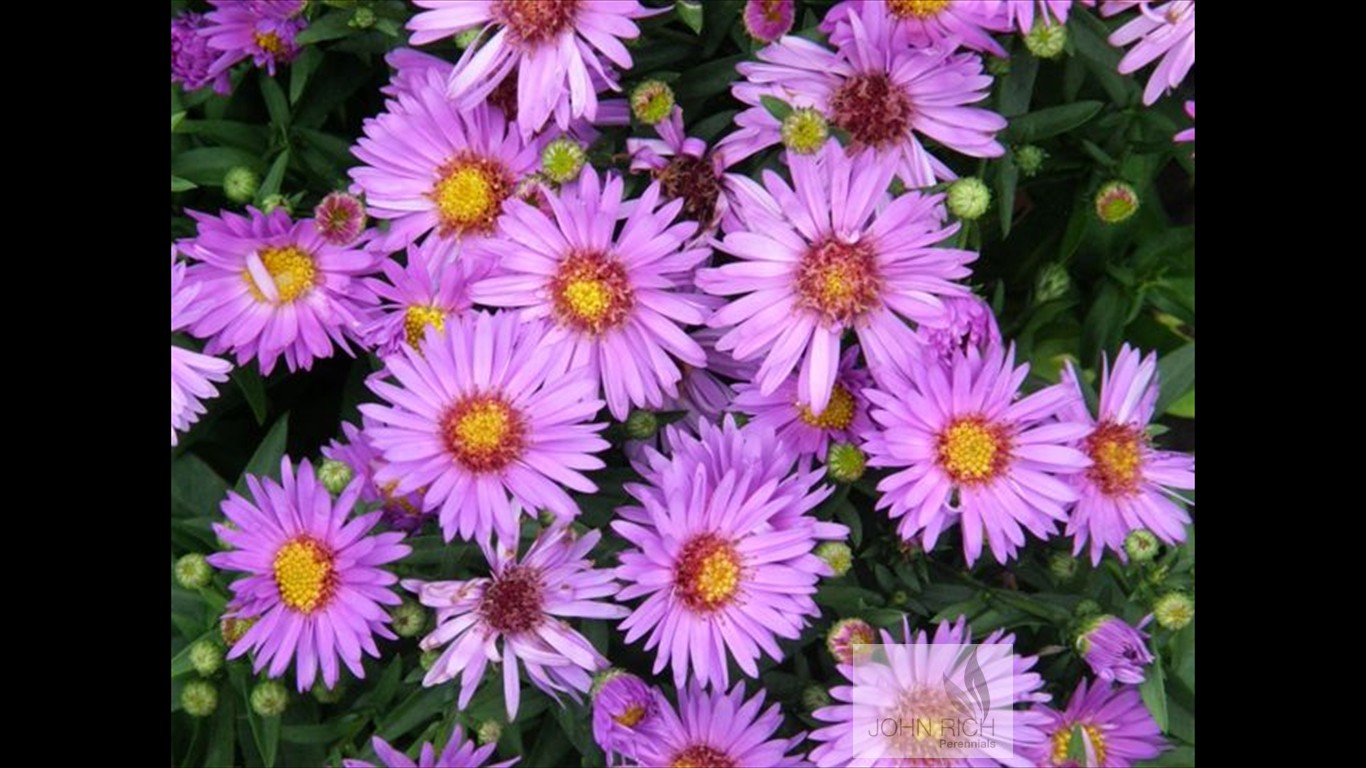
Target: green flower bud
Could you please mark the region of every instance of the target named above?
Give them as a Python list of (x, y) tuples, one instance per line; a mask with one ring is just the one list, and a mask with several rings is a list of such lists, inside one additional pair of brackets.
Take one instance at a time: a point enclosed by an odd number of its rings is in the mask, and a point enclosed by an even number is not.
[(542, 169), (545, 176), (553, 182), (561, 184), (572, 181), (578, 177), (588, 158), (584, 149), (580, 144), (569, 138), (558, 138), (546, 145), (541, 154)]
[(251, 202), (255, 198), (261, 182), (260, 176), (251, 168), (244, 166), (235, 166), (226, 172), (223, 181), (224, 194), (233, 202), (242, 204)]
[(637, 85), (630, 95), (630, 102), (633, 113), (637, 120), (648, 125), (654, 125), (668, 118), (675, 104), (674, 93), (668, 85), (658, 80), (648, 80)]
[(986, 69), (988, 73), (995, 77), (1001, 77), (1010, 73), (1011, 69), (1011, 62), (1009, 58), (1005, 58), (993, 56), (987, 56)]
[(985, 183), (975, 177), (964, 177), (950, 184), (947, 199), (947, 204), (951, 213), (960, 219), (973, 220), (980, 218), (987, 210), (991, 202), (991, 194)]
[(1048, 563), (1050, 574), (1059, 582), (1068, 582), (1075, 576), (1078, 566), (1078, 562), (1076, 558), (1065, 552), (1057, 551), (1050, 555)]
[(267, 680), (258, 683), (250, 693), (250, 704), (254, 712), (261, 717), (275, 717), (281, 715), (287, 708), (289, 701), (287, 690), (283, 684), (275, 680)]
[(423, 606), (405, 598), (401, 603), (390, 610), (391, 622), (391, 629), (400, 637), (413, 637), (421, 633), (427, 624), (427, 614)]
[(1157, 555), (1160, 544), (1156, 536), (1146, 529), (1137, 529), (1130, 532), (1126, 537), (1124, 544), (1124, 548), (1128, 556), (1135, 562), (1140, 563), (1149, 562)]
[(781, 141), (786, 148), (798, 154), (813, 154), (821, 149), (829, 138), (829, 126), (823, 115), (815, 108), (806, 107), (795, 109), (783, 119), (780, 130)]
[(255, 623), (258, 619), (254, 617), (243, 619), (225, 616), (220, 619), (220, 633), (225, 643), (230, 647), (239, 641)]
[(637, 409), (631, 411), (625, 424), (626, 433), (631, 439), (644, 440), (654, 437), (658, 430), (658, 419), (652, 411)]
[(1065, 49), (1067, 41), (1067, 33), (1066, 26), (1062, 24), (1049, 24), (1040, 19), (1024, 38), (1025, 46), (1032, 54), (1041, 59), (1053, 59), (1059, 56)]
[(843, 542), (827, 541), (819, 545), (815, 551), (816, 556), (825, 562), (832, 570), (835, 577), (844, 576), (852, 566), (853, 554), (849, 546)]
[(224, 650), (213, 640), (202, 639), (195, 641), (188, 649), (188, 659), (192, 668), (200, 675), (206, 677), (211, 676), (221, 668), (224, 661)]
[(366, 6), (361, 6), (356, 8), (352, 18), (348, 23), (350, 27), (357, 29), (367, 29), (374, 25), (377, 19), (376, 15), (372, 9)]
[(280, 194), (272, 194), (263, 199), (261, 207), (262, 212), (267, 214), (272, 212), (278, 208), (283, 209), (287, 214), (293, 215), (292, 205), (286, 197)]
[(482, 746), (497, 742), (501, 737), (503, 730), (502, 724), (495, 720), (486, 720), (478, 725), (476, 735), (478, 744)]
[(1097, 216), (1102, 221), (1109, 224), (1116, 224), (1124, 221), (1131, 217), (1140, 207), (1140, 200), (1135, 189), (1130, 185), (1121, 181), (1111, 181), (1100, 188), (1096, 195), (1094, 203)]
[(1160, 627), (1174, 631), (1182, 629), (1192, 621), (1194, 616), (1194, 602), (1191, 597), (1181, 592), (1170, 592), (1158, 598), (1153, 607), (1154, 617)]
[(182, 587), (188, 589), (198, 589), (208, 586), (212, 577), (212, 570), (204, 555), (197, 553), (190, 553), (179, 558), (175, 565), (175, 576), (178, 584)]
[(1079, 619), (1084, 621), (1089, 620), (1101, 613), (1101, 607), (1096, 601), (1087, 599), (1079, 602), (1074, 610), (1074, 615)]
[(181, 705), (189, 715), (196, 717), (207, 717), (215, 711), (218, 705), (218, 694), (216, 686), (207, 680), (197, 679), (186, 683), (181, 694)]
[(1060, 298), (1066, 294), (1070, 288), (1070, 276), (1065, 266), (1058, 262), (1050, 262), (1041, 269), (1036, 277), (1035, 284), (1035, 298), (1037, 303), (1044, 303)]
[(1014, 150), (1014, 161), (1021, 174), (1027, 177), (1033, 177), (1041, 171), (1045, 162), (1049, 155), (1046, 151), (1035, 145), (1024, 145)]
[(813, 711), (829, 705), (831, 701), (827, 691), (822, 687), (816, 685), (812, 685), (805, 688), (802, 695), (803, 705), (807, 711)]
[(419, 659), (420, 666), (424, 671), (429, 671), (441, 655), (441, 651), (437, 649), (423, 651)]
[(338, 702), (343, 698), (345, 691), (343, 685), (339, 682), (334, 688), (327, 688), (321, 680), (317, 680), (312, 688), (311, 692), (313, 696), (319, 703), (328, 704), (333, 704)]
[(862, 477), (866, 468), (866, 455), (857, 447), (848, 443), (832, 443), (827, 451), (826, 464), (827, 473), (831, 479), (841, 483), (853, 483)]
[(351, 467), (343, 461), (328, 459), (322, 462), (318, 470), (318, 478), (326, 489), (334, 496), (338, 495), (347, 487), (354, 477), (354, 473)]

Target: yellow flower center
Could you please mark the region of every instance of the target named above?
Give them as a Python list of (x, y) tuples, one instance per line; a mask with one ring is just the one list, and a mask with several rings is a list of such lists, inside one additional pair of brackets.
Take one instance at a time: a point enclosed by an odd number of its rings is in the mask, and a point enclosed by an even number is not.
[(424, 339), (428, 327), (434, 328), (439, 332), (443, 332), (446, 315), (443, 309), (431, 306), (414, 305), (408, 307), (405, 312), (404, 323), (405, 338), (410, 347), (418, 350), (420, 342)]
[(492, 231), (504, 201), (509, 197), (513, 189), (513, 179), (501, 162), (463, 151), (438, 169), (436, 182), (429, 196), (435, 203), (439, 220), (439, 233), (443, 236), (459, 236), (467, 233), (486, 234)]
[(495, 394), (468, 396), (456, 403), (447, 413), (443, 421), (443, 431), (447, 447), (457, 462), (469, 471), (478, 473), (500, 471), (521, 455), (524, 441), (524, 424), (520, 413), (500, 396)]
[[(278, 297), (276, 304), (287, 304), (308, 293), (315, 284), (317, 277), (316, 265), (310, 254), (295, 245), (281, 247), (267, 247), (259, 251), (258, 255), (273, 284)], [(257, 302), (270, 302), (247, 269), (242, 274), (251, 295)]]
[(253, 41), (258, 48), (276, 58), (279, 58), (287, 52), (286, 46), (283, 40), (273, 31), (255, 31), (253, 34)]
[(634, 304), (634, 297), (625, 268), (618, 262), (596, 252), (573, 254), (563, 261), (549, 285), (553, 306), (553, 313), (561, 324), (589, 333), (598, 334), (616, 327), (624, 322)]
[(895, 16), (902, 19), (913, 17), (923, 20), (937, 16), (949, 6), (951, 0), (888, 0), (888, 6), (891, 13)]
[(327, 601), (335, 585), (334, 563), (331, 553), (322, 545), (310, 538), (302, 536), (289, 541), (277, 551), (273, 564), (274, 578), (282, 601), (291, 608), (305, 614), (311, 613)]
[(1089, 478), (1107, 495), (1126, 495), (1137, 491), (1141, 479), (1142, 449), (1145, 438), (1139, 429), (1111, 422), (1106, 422), (1099, 425), (1085, 441), (1085, 447), (1094, 464), (1088, 471)]
[(795, 278), (798, 305), (816, 312), (827, 326), (848, 325), (865, 312), (878, 304), (881, 285), (873, 246), (866, 241), (850, 244), (831, 238), (811, 247), (797, 267)]
[(640, 704), (632, 704), (624, 711), (618, 715), (614, 715), (612, 719), (617, 723), (628, 728), (637, 725), (644, 717), (647, 711), (645, 706)]
[(1094, 762), (1086, 762), (1085, 751), (1082, 752), (1082, 768), (1100, 768), (1106, 765), (1107, 749), (1105, 740), (1099, 728), (1089, 723), (1056, 731), (1052, 737), (1052, 751), (1051, 758), (1054, 766), (1075, 765), (1068, 757), (1074, 731), (1080, 730), (1092, 748), (1095, 758)]
[(684, 605), (695, 612), (709, 612), (717, 610), (733, 600), (739, 588), (742, 574), (741, 561), (733, 546), (716, 535), (708, 533), (695, 537), (684, 546), (678, 558), (675, 570), (675, 591)]
[(819, 414), (815, 414), (807, 404), (798, 404), (799, 414), (802, 421), (813, 428), (828, 430), (846, 430), (854, 419), (856, 403), (851, 393), (840, 384), (836, 384), (826, 408)]
[(955, 482), (973, 484), (992, 480), (1003, 471), (1009, 457), (1009, 442), (1002, 427), (975, 416), (956, 420), (938, 436), (938, 456), (941, 467)]

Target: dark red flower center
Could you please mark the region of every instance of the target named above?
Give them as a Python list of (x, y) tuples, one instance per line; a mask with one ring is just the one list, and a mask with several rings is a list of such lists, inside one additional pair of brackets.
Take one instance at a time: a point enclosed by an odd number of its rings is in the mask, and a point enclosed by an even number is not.
[(1087, 471), (1090, 478), (1106, 495), (1126, 495), (1136, 491), (1141, 480), (1142, 452), (1146, 437), (1139, 428), (1108, 421), (1098, 425), (1085, 442), (1085, 448), (1094, 465)]
[(683, 217), (696, 221), (704, 228), (712, 223), (721, 190), (719, 180), (711, 164), (703, 159), (685, 155), (678, 155), (671, 159), (667, 165), (657, 173), (657, 177), (665, 195), (671, 198), (684, 200)]
[(832, 95), (829, 105), (832, 123), (850, 135), (856, 148), (866, 146), (880, 149), (897, 143), (904, 138), (908, 130), (913, 111), (911, 102), (904, 90), (892, 82), (886, 73), (874, 72), (854, 76), (845, 81)]
[(529, 45), (538, 45), (552, 40), (562, 32), (573, 25), (580, 4), (579, 0), (498, 0), (493, 9), (494, 18), (507, 27), (519, 42)]
[(705, 744), (693, 744), (680, 751), (675, 755), (670, 763), (670, 768), (736, 768), (737, 762), (724, 752)]
[(478, 610), (487, 625), (506, 635), (513, 635), (535, 629), (544, 619), (544, 587), (539, 570), (518, 565), (509, 567), (486, 588)]
[(458, 464), (471, 473), (499, 472), (522, 454), (525, 443), (525, 423), (521, 414), (500, 393), (466, 395), (448, 409), (442, 421), (442, 434), (447, 448)]
[(675, 593), (687, 608), (695, 612), (708, 613), (725, 606), (733, 600), (740, 586), (742, 575), (742, 564), (739, 555), (731, 544), (715, 534), (707, 533), (695, 537), (686, 543), (678, 556), (675, 567)]
[(812, 246), (804, 256), (796, 271), (797, 305), (820, 314), (824, 323), (830, 326), (849, 325), (860, 315), (878, 305), (882, 281), (877, 269), (876, 252), (872, 244), (866, 240), (854, 243), (845, 243), (832, 237)]

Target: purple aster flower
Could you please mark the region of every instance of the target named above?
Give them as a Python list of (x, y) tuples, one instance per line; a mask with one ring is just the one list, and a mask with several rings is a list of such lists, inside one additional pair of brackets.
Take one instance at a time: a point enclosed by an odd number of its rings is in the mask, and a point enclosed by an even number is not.
[(769, 395), (764, 395), (754, 384), (738, 384), (734, 409), (752, 416), (751, 423), (774, 430), (780, 440), (788, 442), (798, 454), (824, 459), (830, 442), (856, 442), (856, 436), (871, 431), (872, 425), (867, 415), (868, 403), (862, 391), (872, 383), (866, 370), (857, 367), (860, 348), (856, 345), (846, 350), (841, 360), (829, 403), (823, 411), (816, 411), (798, 395), (798, 376), (791, 376)]
[[(993, 7), (981, 11), (986, 17), (1000, 19), (1006, 29), (1014, 28), (1022, 35), (1028, 35), (1037, 24), (1048, 26), (1065, 24), (1074, 0), (991, 0)], [(1094, 4), (1094, 0), (1083, 0), (1084, 3)]]
[[(473, 741), (465, 738), (460, 726), (456, 725), (449, 741), (444, 749), (438, 754), (433, 744), (423, 741), (418, 759), (415, 761), (378, 736), (372, 737), (372, 746), (377, 757), (386, 768), (483, 768), (507, 768), (516, 764), (520, 758), (490, 764), (486, 763), (496, 748), (496, 743), (477, 747)], [(355, 759), (344, 759), (341, 764), (346, 768), (375, 768), (374, 764), (367, 761)]]
[(1038, 748), (1025, 753), (1034, 765), (1061, 768), (1069, 766), (1081, 768), (1131, 768), (1135, 763), (1150, 760), (1160, 755), (1168, 747), (1159, 728), (1135, 687), (1116, 687), (1103, 683), (1090, 685), (1082, 679), (1073, 693), (1065, 711), (1060, 712), (1044, 705), (1033, 708), (1048, 717), (1042, 728), (1047, 738)]
[(820, 26), (834, 45), (843, 46), (858, 34), (852, 16), (859, 15), (865, 26), (870, 26), (874, 16), (889, 27), (898, 46), (955, 48), (961, 46), (1005, 57), (1007, 52), (991, 37), (991, 32), (1008, 30), (1001, 9), (984, 0), (845, 0), (831, 8)]
[(738, 262), (697, 271), (697, 287), (715, 295), (744, 295), (713, 314), (709, 326), (735, 326), (716, 345), (742, 361), (764, 356), (753, 381), (764, 395), (772, 394), (798, 367), (798, 397), (814, 411), (823, 412), (830, 402), (839, 368), (841, 336), (852, 327), (871, 366), (908, 365), (917, 339), (903, 318), (932, 326), (943, 326), (947, 319), (941, 297), (966, 295), (966, 289), (951, 281), (971, 274), (965, 265), (978, 257), (974, 252), (934, 246), (956, 231), (958, 225), (942, 226), (942, 195), (905, 194), (887, 204), (885, 194), (895, 168), (867, 152), (851, 159), (832, 143), (816, 156), (788, 156), (795, 190), (770, 170), (764, 174), (764, 189), (741, 201), (746, 228), (729, 232), (718, 247), (740, 258)]
[[(1177, 133), (1174, 137), (1174, 141), (1179, 143), (1195, 141), (1195, 128), (1193, 124), (1195, 119), (1195, 100), (1186, 101), (1185, 108), (1185, 112), (1191, 119), (1192, 123), (1192, 127)], [(1192, 160), (1194, 157), (1194, 152), (1192, 152)]]
[(717, 146), (732, 163), (781, 141), (782, 123), (762, 104), (762, 96), (771, 96), (798, 108), (814, 108), (850, 136), (849, 151), (876, 155), (878, 166), (895, 165), (896, 175), (910, 188), (930, 186), (941, 180), (957, 178), (949, 168), (924, 150), (921, 135), (947, 148), (974, 157), (1000, 157), (1005, 151), (993, 136), (1006, 127), (1006, 120), (992, 111), (966, 106), (987, 98), (992, 79), (983, 73), (980, 56), (968, 53), (953, 54), (950, 47), (910, 48), (898, 44), (881, 4), (848, 11), (851, 37), (835, 51), (791, 35), (757, 53), (759, 61), (740, 63), (736, 68), (747, 80), (732, 87), (736, 98), (751, 106), (735, 118), (740, 128)]
[[(813, 711), (813, 718), (830, 724), (811, 732), (811, 740), (821, 742), (809, 755), (817, 766), (854, 766), (949, 765), (997, 766), (1000, 756), (1036, 747), (1045, 740), (1041, 727), (1047, 718), (1040, 712), (1013, 709), (1019, 703), (1048, 701), (1041, 676), (1033, 670), (1038, 658), (1007, 652), (1015, 638), (999, 629), (980, 641), (976, 654), (963, 653), (963, 645), (973, 642), (965, 616), (955, 622), (941, 621), (931, 635), (924, 630), (912, 632), (904, 619), (900, 636), (881, 629), (877, 655), (871, 652), (856, 665), (844, 661), (836, 667), (850, 684), (834, 686), (829, 694), (836, 703)], [(966, 756), (957, 751), (948, 759), (939, 739), (918, 738), (911, 724), (960, 719), (975, 706), (979, 721), (1002, 720), (992, 737), (1000, 744), (989, 752), (971, 748)], [(973, 678), (968, 663), (978, 664), (987, 694), (968, 705), (959, 684)], [(878, 738), (857, 737), (868, 732), (868, 724), (887, 719), (905, 725)], [(1017, 760), (1008, 760), (1009, 765), (1025, 765)]]
[(703, 303), (689, 291), (694, 268), (709, 256), (709, 249), (685, 245), (698, 226), (692, 222), (673, 223), (684, 204), (681, 199), (659, 206), (661, 184), (653, 182), (640, 198), (623, 206), (621, 178), (609, 173), (605, 186), (591, 167), (586, 166), (577, 182), (556, 192), (542, 189), (550, 213), (519, 201), (508, 201), (502, 226), (507, 237), (480, 242), (477, 253), (489, 255), (497, 265), (492, 275), (472, 285), (471, 297), (486, 306), (522, 308), (521, 319), (549, 318), (553, 323), (543, 342), (555, 352), (558, 368), (582, 368), (601, 383), (613, 417), (625, 421), (631, 406), (660, 408), (666, 397), (676, 397), (681, 372), (674, 358), (699, 368), (707, 363), (702, 348), (680, 327), (704, 322)]
[(211, 84), (216, 93), (227, 94), (231, 89), (230, 77), (225, 71), (211, 77), (209, 72), (216, 54), (209, 49), (206, 37), (199, 33), (209, 22), (200, 14), (187, 11), (176, 16), (171, 22), (171, 82), (181, 84), (185, 91), (194, 91)]
[[(185, 432), (206, 411), (200, 400), (215, 397), (218, 393), (212, 382), (225, 382), (232, 367), (229, 362), (171, 344), (171, 446), (178, 444), (177, 431)], [(171, 333), (180, 330), (196, 320), (204, 311), (203, 305), (192, 306), (201, 287), (195, 283), (185, 283), (186, 265), (176, 261), (176, 247), (171, 245)]]
[(791, 30), (795, 15), (795, 0), (747, 0), (742, 18), (745, 29), (751, 38), (765, 44), (774, 42)]
[(510, 314), (469, 313), (447, 321), (444, 334), (428, 336), (417, 351), (405, 345), (385, 362), (397, 383), (373, 380), (368, 385), (388, 403), (361, 405), (361, 412), (380, 424), (365, 431), (388, 463), (376, 472), (376, 482), (398, 481), (393, 493), (407, 494), (426, 486), (425, 509), (437, 509), (445, 538), (489, 540), (494, 531), (505, 541), (517, 541), (519, 516), (547, 508), (564, 522), (578, 515), (578, 507), (561, 485), (586, 494), (598, 490), (581, 472), (605, 466), (595, 455), (610, 447), (598, 434), (606, 425), (588, 422), (604, 404), (594, 396), (598, 384), (580, 369), (564, 373), (553, 370), (541, 323), (527, 323)]
[(487, 271), (484, 260), (468, 256), (457, 257), (456, 243), (439, 238), (428, 238), (420, 245), (408, 245), (406, 266), (391, 258), (384, 261), (382, 267), (387, 283), (373, 278), (366, 281), (367, 288), (374, 294), (380, 305), (361, 331), (364, 342), (382, 357), (393, 355), (405, 344), (416, 350), (429, 330), (444, 331), (447, 320), (469, 311), (472, 306), (468, 289), (470, 282)]
[(366, 222), (366, 212), (364, 204), (359, 198), (344, 192), (333, 192), (324, 197), (314, 211), (314, 217), (321, 235), (327, 242), (340, 246), (345, 246), (356, 242), (364, 231)]
[(246, 475), (251, 501), (231, 491), (221, 507), (230, 524), (214, 524), (215, 533), (234, 549), (207, 557), (213, 567), (249, 574), (231, 583), (234, 608), (227, 614), (233, 619), (257, 619), (227, 653), (230, 660), (251, 651), (256, 673), (267, 667), (269, 677), (280, 677), (294, 659), (298, 691), (308, 691), (320, 671), (325, 686), (334, 688), (339, 678), (339, 658), (357, 678), (363, 678), (362, 651), (373, 657), (380, 656), (372, 635), (395, 639), (386, 626), (391, 618), (381, 605), (398, 605), (401, 599), (388, 587), (398, 579), (382, 567), (409, 554), (400, 532), (367, 535), (380, 519), (380, 512), (351, 517), (362, 483), (356, 479), (333, 501), (308, 462), (301, 462), (297, 475), (287, 456), (281, 462), (281, 481)]
[(301, 16), (307, 0), (209, 0), (214, 9), (206, 15), (208, 22), (199, 33), (206, 38), (208, 47), (220, 52), (209, 71), (209, 77), (216, 77), (240, 61), (251, 58), (256, 66), (266, 68), (271, 77), (276, 74), (276, 64), (290, 62), (299, 50), (294, 39), (308, 24)]
[(330, 358), (334, 345), (351, 354), (344, 334), (358, 332), (361, 312), (356, 300), (357, 276), (373, 271), (375, 257), (364, 251), (327, 244), (311, 219), (294, 222), (281, 208), (267, 214), (250, 207), (245, 217), (225, 211), (218, 217), (192, 211), (187, 213), (198, 222), (198, 235), (180, 243), (181, 251), (203, 262), (190, 269), (189, 277), (202, 285), (198, 301), (204, 305), (204, 314), (189, 328), (194, 335), (210, 339), (206, 351), (213, 354), (232, 349), (240, 366), (256, 357), (262, 373), (268, 374), (282, 355), (289, 370), (310, 369), (314, 359)]
[[(1080, 445), (1093, 462), (1088, 470), (1070, 478), (1080, 496), (1065, 531), (1074, 537), (1074, 552), (1080, 553), (1089, 538), (1092, 563), (1099, 563), (1106, 547), (1127, 561), (1123, 543), (1129, 532), (1144, 527), (1168, 545), (1184, 542), (1190, 515), (1173, 499), (1182, 500), (1174, 489), (1190, 490), (1195, 488), (1193, 455), (1153, 449), (1146, 428), (1152, 419), (1159, 390), (1156, 354), (1146, 356), (1125, 344), (1111, 366), (1103, 368), (1098, 416), (1092, 416), (1080, 396), (1065, 410), (1064, 418), (1090, 426)], [(1081, 393), (1076, 374), (1069, 366), (1063, 373), (1063, 383)]]
[(1065, 479), (1088, 468), (1090, 460), (1072, 445), (1090, 429), (1083, 421), (1056, 420), (1079, 395), (1074, 387), (1057, 384), (1016, 400), (1030, 366), (1014, 366), (1014, 346), (1006, 351), (997, 346), (981, 356), (974, 350), (956, 357), (951, 369), (916, 364), (908, 370), (879, 372), (879, 387), (865, 392), (873, 405), (872, 418), (883, 430), (869, 435), (865, 446), (870, 466), (899, 468), (879, 483), (878, 509), (887, 508), (892, 519), (903, 517), (897, 530), (907, 542), (923, 531), (925, 549), (932, 549), (942, 530), (961, 522), (966, 562), (973, 564), (981, 553), (984, 535), (997, 562), (1006, 563), (1025, 542), (1023, 527), (1044, 540), (1055, 532), (1055, 521), (1066, 520), (1066, 509), (1078, 496)]
[(631, 158), (631, 171), (649, 171), (660, 184), (665, 199), (684, 201), (681, 217), (698, 222), (699, 228), (695, 236), (701, 237), (711, 230), (727, 215), (730, 200), (736, 193), (736, 185), (744, 183), (737, 175), (724, 173), (730, 163), (725, 152), (707, 152), (707, 144), (702, 140), (685, 136), (682, 109), (675, 106), (669, 118), (654, 126), (661, 139), (627, 139), (627, 148)]
[(1132, 684), (1141, 684), (1145, 678), (1143, 668), (1153, 662), (1154, 657), (1147, 647), (1148, 634), (1140, 630), (1151, 621), (1151, 616), (1145, 617), (1136, 629), (1115, 616), (1105, 615), (1093, 619), (1081, 633), (1076, 642), (1077, 649), (1094, 673), (1103, 680)]
[(779, 443), (771, 431), (747, 426), (743, 431), (728, 417), (719, 428), (701, 421), (698, 439), (672, 427), (668, 431), (672, 459), (647, 449), (652, 467), (645, 474), (648, 485), (628, 484), (625, 489), (642, 504), (638, 507), (622, 507), (612, 528), (635, 547), (620, 553), (617, 577), (626, 584), (616, 599), (646, 598), (621, 625), (628, 644), (649, 633), (645, 650), (657, 649), (654, 674), (671, 665), (676, 685), (682, 688), (691, 665), (695, 679), (719, 686), (729, 685), (728, 658), (733, 657), (747, 676), (758, 677), (756, 662), (762, 651), (777, 661), (783, 656), (775, 638), (797, 639), (808, 618), (820, 614), (812, 598), (820, 576), (830, 574), (829, 567), (812, 553), (818, 538), (843, 538), (845, 527), (821, 522), (806, 514), (831, 493), (830, 486), (816, 487), (823, 473), (803, 469), (793, 473), (795, 454)]
[(777, 703), (762, 711), (765, 696), (762, 690), (746, 701), (744, 684), (738, 682), (727, 693), (720, 690), (706, 691), (695, 681), (685, 688), (680, 684), (677, 711), (667, 705), (661, 708), (659, 725), (652, 731), (652, 738), (637, 741), (637, 755), (640, 765), (721, 768), (738, 768), (748, 766), (769, 766), (773, 768), (801, 767), (811, 765), (800, 754), (792, 754), (805, 740), (804, 731), (789, 738), (774, 737), (783, 722), (783, 716)]
[[(423, 489), (407, 494), (399, 495), (394, 492), (398, 481), (391, 480), (382, 484), (375, 481), (375, 473), (386, 464), (380, 454), (371, 444), (365, 431), (350, 423), (341, 424), (345, 442), (334, 440), (320, 450), (325, 458), (342, 462), (351, 468), (354, 474), (363, 478), (360, 500), (365, 504), (379, 503), (386, 523), (394, 529), (409, 532), (419, 529), (429, 515), (423, 509)], [(364, 420), (364, 425), (367, 429), (375, 427), (374, 421)]]
[(873, 627), (861, 619), (855, 618), (845, 618), (835, 623), (828, 632), (826, 640), (826, 648), (838, 664), (852, 664), (855, 658), (867, 658), (871, 650), (859, 647), (877, 643), (877, 636)]
[(432, 68), (411, 76), (412, 91), (401, 90), (384, 113), (363, 122), (364, 135), (351, 151), (364, 164), (350, 169), (353, 193), (364, 194), (371, 216), (391, 222), (388, 232), (379, 238), (376, 248), (395, 251), (431, 231), (441, 238), (464, 239), (491, 236), (505, 204), (525, 178), (537, 170), (543, 138), (525, 144), (499, 111), (484, 105), (459, 110), (445, 97), (440, 72)]
[(633, 21), (668, 9), (649, 9), (632, 0), (414, 0), (418, 6), (430, 10), (417, 14), (408, 22), (413, 46), (430, 43), (473, 28), (481, 28), (480, 40), (467, 48), (449, 78), (448, 93), (458, 110), (469, 110), (482, 102), (516, 72), (517, 121), (525, 137), (539, 131), (553, 115), (559, 128), (566, 129), (573, 118), (595, 119), (598, 106), (594, 76), (614, 90), (618, 89), (610, 67), (605, 64), (599, 54), (625, 71), (632, 66), (632, 57), (620, 40), (636, 38), (640, 32)]
[(638, 677), (620, 670), (609, 670), (595, 688), (592, 695), (593, 725), (594, 738), (606, 755), (608, 764), (612, 765), (615, 752), (630, 758), (636, 758), (639, 740), (652, 738), (653, 730), (659, 724), (659, 712), (668, 706), (656, 690), (648, 686)]
[(514, 720), (520, 703), (519, 665), (524, 666), (532, 683), (555, 699), (561, 691), (574, 700), (591, 688), (592, 674), (607, 667), (606, 659), (564, 619), (617, 619), (629, 613), (625, 608), (600, 600), (614, 595), (619, 589), (610, 569), (595, 569), (586, 557), (600, 539), (600, 531), (591, 531), (577, 539), (566, 527), (545, 531), (518, 562), (516, 551), (501, 545), (484, 547), (492, 575), (461, 582), (436, 582), (404, 581), (405, 588), (418, 593), (421, 603), (436, 610), (437, 628), (420, 642), (424, 651), (447, 646), (422, 681), (428, 687), (459, 678), (458, 708), (464, 709), (470, 702), (490, 662), (500, 663), (508, 720)]
[(984, 355), (990, 347), (1001, 345), (1002, 341), (998, 325), (989, 305), (974, 294), (958, 297), (947, 297), (943, 301), (949, 320), (947, 327), (934, 327), (922, 326), (917, 331), (926, 364), (933, 362), (951, 370), (955, 356), (973, 348)]
[(1133, 6), (1137, 6), (1138, 16), (1122, 26), (1109, 36), (1109, 42), (1116, 47), (1124, 47), (1136, 43), (1119, 62), (1118, 71), (1122, 74), (1130, 74), (1160, 58), (1158, 65), (1150, 76), (1143, 93), (1143, 104), (1152, 104), (1167, 90), (1179, 86), (1195, 62), (1195, 0), (1168, 0), (1164, 2), (1116, 2), (1110, 0), (1102, 6), (1102, 14), (1109, 16)]

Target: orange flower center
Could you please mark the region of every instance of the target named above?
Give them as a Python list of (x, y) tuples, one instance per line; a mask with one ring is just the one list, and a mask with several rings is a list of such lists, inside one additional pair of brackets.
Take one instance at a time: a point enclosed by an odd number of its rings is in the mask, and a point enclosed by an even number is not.
[(737, 764), (729, 755), (708, 745), (702, 744), (694, 744), (683, 749), (674, 756), (670, 764), (670, 768), (736, 768)]
[(561, 324), (592, 334), (599, 334), (612, 329), (624, 322), (634, 304), (634, 296), (625, 268), (618, 262), (599, 252), (574, 253), (563, 261), (550, 283), (554, 315)]
[(1094, 465), (1087, 472), (1092, 481), (1107, 495), (1123, 495), (1135, 493), (1141, 480), (1142, 452), (1145, 440), (1144, 434), (1137, 428), (1108, 421), (1099, 425), (1085, 441), (1085, 448)]
[(520, 456), (524, 449), (525, 427), (523, 416), (500, 395), (491, 393), (465, 396), (448, 410), (442, 422), (442, 430), (447, 448), (461, 466), (471, 472), (478, 473), (499, 472)]
[(1010, 456), (1010, 442), (1005, 430), (1001, 425), (990, 422), (979, 416), (971, 416), (955, 420), (939, 434), (937, 450), (940, 466), (956, 483), (969, 485), (988, 482), (996, 478), (1006, 469)]
[(697, 613), (709, 613), (725, 606), (733, 600), (740, 586), (742, 570), (740, 557), (732, 545), (714, 534), (707, 533), (697, 536), (685, 544), (678, 558), (675, 568), (675, 592), (687, 608)]

